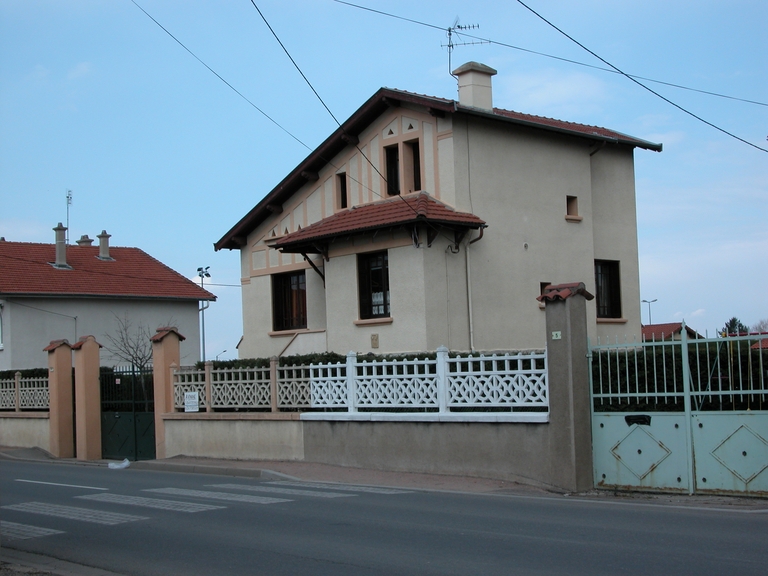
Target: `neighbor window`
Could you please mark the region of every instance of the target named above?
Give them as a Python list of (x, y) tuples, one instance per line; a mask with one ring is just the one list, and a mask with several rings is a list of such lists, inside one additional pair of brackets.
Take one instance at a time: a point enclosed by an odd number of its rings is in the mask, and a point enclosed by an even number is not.
[(337, 182), (338, 204), (340, 209), (346, 209), (348, 206), (347, 177), (346, 173), (337, 174)]
[(621, 307), (619, 265), (619, 261), (599, 260), (595, 260), (595, 274), (596, 292), (597, 318), (621, 318), (622, 314)]
[(389, 196), (400, 195), (400, 184), (399, 180), (400, 176), (399, 165), (399, 154), (398, 145), (385, 147), (386, 176), (387, 184), (387, 193)]
[(272, 275), (273, 301), (273, 329), (277, 331), (307, 328), (306, 297), (306, 278), (305, 271)]
[(578, 196), (566, 196), (566, 214), (565, 219), (569, 222), (581, 222), (583, 218), (579, 215), (578, 200)]
[(388, 253), (384, 251), (358, 255), (358, 274), (360, 319), (386, 318), (390, 316), (390, 296), (388, 276)]

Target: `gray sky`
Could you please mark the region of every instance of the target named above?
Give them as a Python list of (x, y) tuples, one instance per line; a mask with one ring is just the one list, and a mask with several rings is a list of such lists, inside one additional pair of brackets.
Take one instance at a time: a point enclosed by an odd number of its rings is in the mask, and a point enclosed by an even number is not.
[[(242, 329), (239, 287), (240, 277), (238, 252), (213, 252), (212, 245), (337, 126), (291, 63), (250, 1), (136, 0), (159, 23), (252, 103), (245, 101), (177, 43), (130, 0), (0, 0), (0, 235), (14, 241), (53, 242), (56, 222), (66, 222), (66, 190), (71, 189), (70, 239), (109, 231), (113, 245), (138, 247), (192, 279), (198, 266), (210, 266), (212, 289), (219, 297), (206, 314), (208, 357), (234, 358)], [(361, 5), (419, 22), (408, 22), (328, 0), (266, 1), (255, 3), (336, 118), (343, 121), (381, 86), (455, 99), (457, 86), (449, 74), (446, 28), (455, 23), (480, 26), (453, 40), (458, 44), (489, 38), (495, 42), (454, 47), (452, 67), (473, 60), (495, 67), (494, 105), (512, 110), (605, 127), (665, 145), (661, 153), (635, 151), (642, 299), (652, 300), (653, 323), (686, 320), (695, 330), (712, 332), (733, 315), (750, 325), (768, 316), (768, 154), (700, 122), (618, 74), (531, 53), (539, 52), (605, 69), (605, 65), (515, 1), (364, 1)], [(768, 149), (768, 5), (764, 1), (530, 0), (529, 6), (603, 58), (629, 74), (758, 102), (754, 104), (642, 80), (646, 85), (687, 110), (754, 145)], [(643, 322), (648, 323), (648, 305), (642, 305)]]

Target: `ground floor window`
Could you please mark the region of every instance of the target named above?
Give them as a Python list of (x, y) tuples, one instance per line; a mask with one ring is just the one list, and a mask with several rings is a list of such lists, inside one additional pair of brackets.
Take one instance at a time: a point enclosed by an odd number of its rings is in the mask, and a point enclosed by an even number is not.
[(358, 272), (360, 319), (384, 318), (390, 316), (390, 296), (388, 274), (388, 253), (384, 251), (358, 255)]
[(619, 270), (619, 261), (595, 260), (595, 272), (596, 292), (597, 318), (622, 318), (620, 281)]
[(306, 295), (306, 278), (305, 271), (272, 275), (273, 317), (273, 328), (276, 331), (307, 328)]

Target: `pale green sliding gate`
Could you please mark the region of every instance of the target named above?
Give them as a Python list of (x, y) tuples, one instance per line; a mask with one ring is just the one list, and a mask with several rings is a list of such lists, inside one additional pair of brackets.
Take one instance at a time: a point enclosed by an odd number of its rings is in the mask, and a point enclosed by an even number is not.
[(768, 495), (768, 334), (717, 338), (689, 338), (684, 327), (679, 340), (590, 345), (590, 364), (594, 476), (597, 487), (678, 491), (688, 493), (741, 493)]

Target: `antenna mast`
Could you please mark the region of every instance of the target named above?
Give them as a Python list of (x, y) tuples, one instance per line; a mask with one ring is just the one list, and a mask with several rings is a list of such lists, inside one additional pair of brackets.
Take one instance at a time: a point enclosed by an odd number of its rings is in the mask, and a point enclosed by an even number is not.
[(73, 195), (71, 190), (67, 189), (66, 196), (66, 220), (67, 224), (66, 239), (66, 244), (69, 245), (69, 234), (70, 220), (69, 216), (70, 212), (70, 207), (72, 204), (73, 199)]
[(458, 81), (457, 77), (452, 74), (452, 52), (456, 46), (461, 46), (485, 44), (490, 44), (490, 40), (483, 40), (466, 42), (462, 41), (458, 43), (453, 43), (453, 37), (454, 33), (461, 41), (461, 32), (468, 30), (472, 30), (479, 29), (480, 24), (464, 25), (459, 24), (459, 19), (457, 16), (453, 24), (453, 25), (447, 28), (448, 43), (441, 47), (448, 47), (448, 58), (449, 74)]

